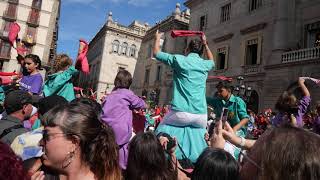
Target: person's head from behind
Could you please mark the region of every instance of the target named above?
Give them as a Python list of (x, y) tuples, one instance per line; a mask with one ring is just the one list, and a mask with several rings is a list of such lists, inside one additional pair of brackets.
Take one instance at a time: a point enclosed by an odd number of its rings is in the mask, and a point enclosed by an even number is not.
[(229, 97), (230, 99), (230, 97), (232, 93), (232, 87), (230, 83), (231, 82), (226, 81), (223, 81), (219, 82), (216, 86), (217, 91), (217, 95), (219, 98), (227, 100)]
[(76, 103), (81, 103), (92, 107), (99, 116), (102, 112), (102, 108), (100, 104), (96, 101), (89, 98), (88, 98), (80, 97), (82, 98), (75, 99), (69, 103), (73, 104)]
[(129, 89), (132, 83), (132, 75), (126, 70), (120, 70), (117, 74), (115, 79), (114, 82), (115, 88), (114, 86), (115, 91), (117, 89)]
[(140, 133), (135, 136), (131, 141), (129, 145), (129, 150), (128, 163), (126, 171), (126, 175), (128, 179), (137, 180), (137, 179), (142, 180), (152, 179), (159, 180), (166, 180), (175, 179), (174, 175), (175, 175), (170, 165), (165, 156), (165, 153), (160, 143), (155, 135), (150, 132), (145, 133)]
[(39, 57), (39, 56), (33, 54), (29, 54), (25, 56), (24, 65), (26, 69), (29, 72), (27, 73), (32, 73), (38, 71), (36, 70), (41, 70), (41, 61)]
[(45, 114), (43, 119), (45, 128), (43, 134), (43, 139), (40, 144), (44, 147), (43, 164), (62, 173), (68, 173), (78, 166), (83, 165), (95, 175), (96, 179), (119, 179), (121, 176), (118, 159), (118, 151), (113, 130), (108, 126), (103, 124), (94, 109), (87, 105), (80, 103), (76, 103), (72, 104), (68, 104), (55, 107)]
[(55, 72), (64, 71), (64, 70), (68, 69), (68, 67), (72, 65), (72, 60), (68, 55), (64, 54), (59, 54), (55, 59), (53, 67), (54, 71)]
[(6, 111), (7, 114), (10, 115), (14, 116), (22, 121), (23, 120), (30, 118), (31, 114), (33, 110), (32, 101), (32, 97), (28, 92), (20, 90), (15, 90), (13, 91), (12, 91), (7, 94), (6, 95), (4, 102), (4, 107)]
[(56, 95), (52, 95), (43, 98), (39, 100), (38, 105), (38, 114), (40, 119), (42, 119), (44, 114), (56, 106), (64, 105), (68, 103), (68, 101), (63, 97)]
[(297, 99), (295, 95), (293, 93), (286, 91), (279, 96), (279, 97), (274, 108), (280, 112), (287, 113), (296, 113), (298, 107), (297, 103)]
[(30, 179), (30, 178), (24, 170), (23, 167), (22, 159), (16, 155), (10, 147), (11, 146), (9, 146), (1, 141), (0, 142), (0, 179), (20, 180), (25, 180)]
[(283, 179), (298, 180), (302, 180), (306, 179), (311, 180), (316, 180), (320, 179), (320, 136), (314, 133), (304, 130), (305, 129), (289, 126), (285, 126), (280, 128), (275, 128), (257, 141), (251, 149), (249, 156), (255, 161), (256, 165), (249, 161), (246, 161), (241, 172), (241, 177), (245, 178), (250, 176), (250, 179), (265, 180), (278, 180)]
[(232, 156), (232, 155), (225, 151), (221, 149), (206, 148), (199, 157), (195, 165), (195, 169), (193, 171), (191, 180), (213, 180), (211, 179), (218, 180), (235, 180), (239, 179), (239, 166), (237, 162)]
[(199, 55), (200, 56), (202, 56), (204, 47), (203, 42), (199, 39), (192, 39), (189, 43), (187, 48), (186, 51), (188, 53), (195, 53)]

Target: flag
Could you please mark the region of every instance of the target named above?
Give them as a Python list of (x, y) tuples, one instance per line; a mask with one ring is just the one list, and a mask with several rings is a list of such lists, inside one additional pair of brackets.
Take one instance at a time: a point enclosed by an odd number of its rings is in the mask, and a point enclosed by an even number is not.
[(193, 36), (202, 36), (205, 34), (201, 31), (197, 31), (181, 30), (172, 30), (171, 35), (174, 38), (178, 37)]
[(77, 59), (76, 63), (76, 67), (80, 70), (86, 74), (90, 73), (89, 66), (87, 58), (88, 47), (88, 43), (84, 40), (82, 39), (78, 40), (80, 41), (79, 50)]
[(208, 79), (216, 79), (224, 81), (231, 81), (234, 80), (230, 77), (220, 76), (208, 76)]
[(12, 47), (14, 43), (18, 36), (18, 34), (20, 30), (20, 26), (16, 23), (11, 23), (10, 26), (9, 34), (8, 37), (11, 45)]

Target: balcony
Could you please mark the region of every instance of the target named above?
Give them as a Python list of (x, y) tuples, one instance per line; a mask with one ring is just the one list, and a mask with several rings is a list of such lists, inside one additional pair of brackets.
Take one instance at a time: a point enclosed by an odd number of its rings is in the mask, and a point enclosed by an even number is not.
[(17, 5), (18, 4), (18, 0), (8, 0), (8, 3), (15, 4)]
[(245, 75), (256, 74), (261, 72), (260, 67), (259, 69), (259, 65), (247, 65), (243, 67), (243, 72)]
[(32, 9), (32, 12), (31, 10), (27, 21), (27, 23), (28, 25), (34, 27), (38, 27), (39, 25), (39, 19), (40, 11), (36, 9)]
[(282, 54), (281, 58), (281, 62), (284, 63), (299, 62), (309, 60), (320, 59), (320, 47), (313, 47), (315, 48), (310, 48), (293, 51), (287, 52)]
[(26, 35), (22, 40), (24, 43), (25, 44), (28, 46), (32, 46), (36, 44), (36, 41), (34, 37), (29, 35)]
[(31, 8), (32, 7), (33, 9), (37, 9), (40, 10), (41, 8), (42, 0), (33, 0)]
[(3, 31), (0, 31), (0, 35), (1, 39), (6, 40), (8, 40), (9, 31), (5, 30), (1, 30)]
[(16, 13), (16, 5), (12, 5), (10, 3), (7, 9), (4, 13), (3, 18), (4, 19), (8, 21), (15, 21), (17, 16)]
[(11, 54), (11, 45), (8, 43), (3, 41), (1, 42), (0, 40), (0, 59), (6, 60), (10, 60), (11, 56), (10, 58)]

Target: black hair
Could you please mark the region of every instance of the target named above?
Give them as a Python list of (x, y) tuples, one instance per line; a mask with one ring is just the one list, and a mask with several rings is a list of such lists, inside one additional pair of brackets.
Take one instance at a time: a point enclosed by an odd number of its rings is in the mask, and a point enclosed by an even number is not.
[(27, 58), (31, 59), (34, 63), (38, 65), (37, 68), (38, 70), (42, 70), (41, 65), (41, 61), (38, 55), (33, 54), (29, 54), (27, 55), (26, 55), (24, 59), (28, 59)]
[(89, 98), (80, 97), (82, 98), (77, 98), (73, 100), (70, 102), (71, 104), (76, 103), (81, 103), (89, 106), (93, 108), (98, 115), (100, 115), (102, 112), (102, 108), (100, 104), (96, 101)]
[(225, 89), (230, 91), (231, 93), (233, 91), (233, 87), (230, 82), (226, 81), (220, 81), (216, 86), (217, 89), (225, 88)]
[(158, 180), (173, 180), (177, 179), (176, 173), (173, 169), (171, 164), (166, 158), (165, 153), (160, 143), (155, 135), (150, 132), (145, 133), (140, 133), (135, 136), (131, 141), (129, 145), (128, 165), (125, 174), (125, 179), (136, 180), (147, 180), (151, 179)]
[(114, 86), (115, 91), (117, 89), (125, 88), (123, 89), (129, 89), (132, 83), (132, 75), (126, 70), (120, 70), (117, 74), (115, 79), (114, 82), (115, 88)]
[(207, 147), (202, 153), (199, 157), (195, 165), (195, 169), (193, 171), (191, 180), (238, 180), (239, 178), (239, 166), (237, 162), (232, 156), (231, 154), (227, 152), (222, 149), (215, 149)]
[(188, 47), (188, 48), (191, 53), (195, 53), (199, 55), (200, 56), (202, 56), (204, 47), (202, 41), (198, 39), (194, 39), (190, 41)]
[(39, 100), (38, 105), (38, 113), (41, 115), (43, 115), (51, 109), (55, 107), (55, 106), (59, 106), (63, 105), (68, 104), (68, 101), (63, 97), (56, 95), (52, 95), (43, 98)]

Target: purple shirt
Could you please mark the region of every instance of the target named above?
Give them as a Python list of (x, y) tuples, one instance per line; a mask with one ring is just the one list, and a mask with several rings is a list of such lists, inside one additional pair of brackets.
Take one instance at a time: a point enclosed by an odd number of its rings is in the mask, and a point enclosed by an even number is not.
[(42, 77), (40, 73), (37, 73), (37, 74), (25, 76), (24, 75), (19, 83), (21, 91), (22, 90), (35, 94), (39, 95), (41, 93), (43, 80)]
[(117, 144), (120, 146), (119, 153), (119, 164), (122, 169), (126, 169), (128, 153), (128, 144), (132, 135), (132, 110), (134, 109), (145, 108), (145, 104), (144, 100), (135, 95), (133, 92), (127, 89), (117, 89), (107, 96), (105, 100), (102, 105), (103, 105), (103, 111), (101, 117), (104, 122), (111, 126), (115, 134)]
[[(303, 127), (303, 117), (304, 115), (307, 111), (309, 105), (311, 101), (311, 97), (309, 96), (304, 96), (300, 101), (298, 107), (298, 112), (295, 116), (297, 123), (298, 127)], [(276, 115), (276, 116), (272, 121), (273, 125), (278, 126), (285, 123), (284, 120), (284, 113), (280, 113)]]
[(313, 126), (313, 132), (314, 132), (320, 135), (320, 116), (318, 116), (314, 119)]

